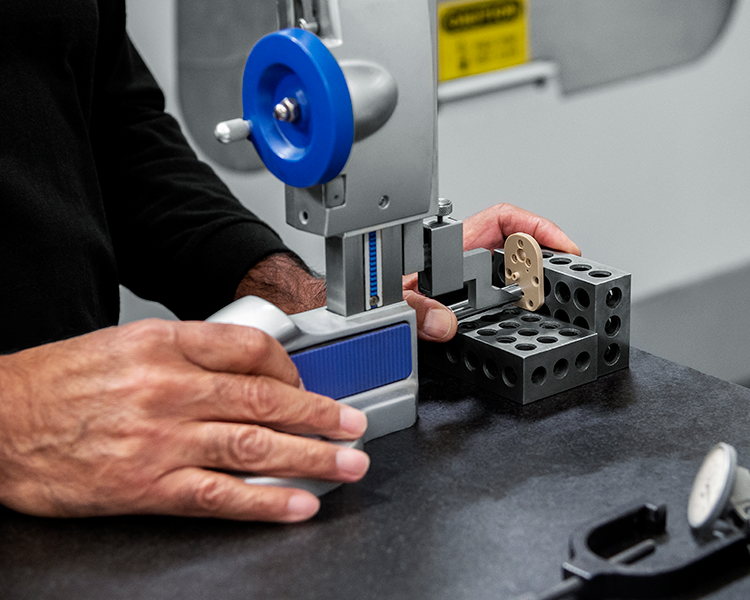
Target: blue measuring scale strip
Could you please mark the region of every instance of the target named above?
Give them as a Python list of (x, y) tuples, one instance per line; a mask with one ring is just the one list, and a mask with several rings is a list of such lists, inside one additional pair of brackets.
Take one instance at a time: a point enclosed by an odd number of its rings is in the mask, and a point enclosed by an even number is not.
[(323, 346), (301, 351), (291, 355), (307, 390), (337, 399), (343, 398), (405, 379), (412, 374), (412, 357), (411, 328), (406, 322), (369, 332)]
[(377, 261), (377, 236), (376, 232), (369, 232), (369, 260), (370, 282), (370, 296), (378, 296), (378, 284)]

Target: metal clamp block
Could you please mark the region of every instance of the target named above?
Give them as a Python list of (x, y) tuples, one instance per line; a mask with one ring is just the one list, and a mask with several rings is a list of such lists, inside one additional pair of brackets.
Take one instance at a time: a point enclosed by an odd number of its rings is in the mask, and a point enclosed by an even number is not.
[(597, 337), (594, 333), (559, 320), (514, 307), (500, 310), (495, 308), (462, 321), (455, 339), (446, 344), (425, 344), (422, 352), (432, 366), (519, 403), (526, 404), (595, 380), (597, 376)]
[(464, 284), (463, 226), (462, 222), (446, 216), (439, 218), (430, 218), (424, 220), (424, 247), (426, 251), (424, 269), (419, 275), (419, 288), (422, 293), (432, 297), (462, 289)]

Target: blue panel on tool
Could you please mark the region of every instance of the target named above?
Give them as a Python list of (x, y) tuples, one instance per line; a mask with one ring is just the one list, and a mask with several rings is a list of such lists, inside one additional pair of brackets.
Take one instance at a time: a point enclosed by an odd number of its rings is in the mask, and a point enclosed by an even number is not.
[(367, 333), (328, 345), (304, 351), (291, 355), (307, 390), (337, 399), (343, 398), (407, 378), (412, 373), (411, 332), (410, 326), (404, 323)]

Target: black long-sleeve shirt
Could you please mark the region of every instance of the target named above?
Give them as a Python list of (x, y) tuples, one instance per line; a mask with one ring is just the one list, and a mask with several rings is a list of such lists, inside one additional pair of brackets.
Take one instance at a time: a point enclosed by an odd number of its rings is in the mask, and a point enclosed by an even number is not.
[(200, 162), (188, 146), (175, 120), (165, 113), (163, 95), (125, 33), (125, 0), (27, 0), (0, 2), (0, 353), (73, 336), (118, 323), (120, 282), (142, 297), (162, 302), (182, 318), (203, 318), (231, 300), (238, 282), (255, 263), (271, 253), (287, 250), (276, 234), (239, 203), (208, 166)]

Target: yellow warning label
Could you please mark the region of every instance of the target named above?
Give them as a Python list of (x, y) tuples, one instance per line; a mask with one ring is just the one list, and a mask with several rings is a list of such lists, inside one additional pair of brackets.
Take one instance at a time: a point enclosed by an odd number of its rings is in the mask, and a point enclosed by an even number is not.
[(521, 64), (528, 61), (527, 22), (527, 0), (497, 0), (471, 1), (460, 0), (438, 3), (438, 77), (440, 82), (470, 75), (474, 75)]

